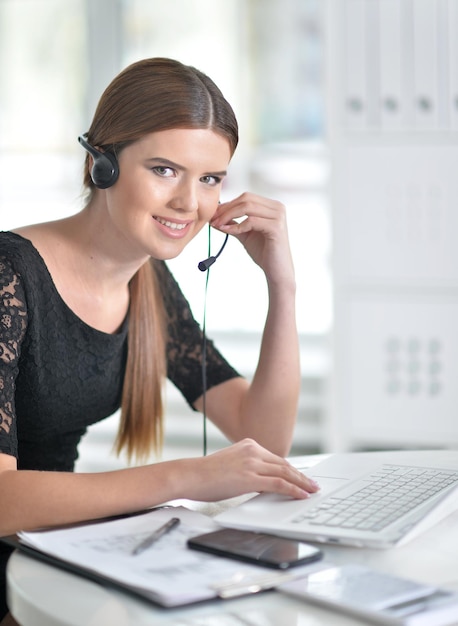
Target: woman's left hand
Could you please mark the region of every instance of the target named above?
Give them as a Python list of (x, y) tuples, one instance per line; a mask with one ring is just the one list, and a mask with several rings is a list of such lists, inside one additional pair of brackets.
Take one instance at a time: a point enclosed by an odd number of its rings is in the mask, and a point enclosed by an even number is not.
[[(238, 197), (228, 202), (221, 203), (210, 223), (212, 227), (234, 236), (240, 240), (255, 263), (261, 267), (269, 280), (275, 281), (295, 278), (287, 231), (286, 210), (282, 203), (246, 191)], [(244, 218), (241, 222), (236, 222), (240, 218)]]

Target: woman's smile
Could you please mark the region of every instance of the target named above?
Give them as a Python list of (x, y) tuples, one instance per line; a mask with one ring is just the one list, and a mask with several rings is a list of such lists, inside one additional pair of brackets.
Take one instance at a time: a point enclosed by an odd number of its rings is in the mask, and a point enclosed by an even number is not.
[(187, 232), (192, 221), (188, 221), (184, 222), (180, 221), (174, 221), (163, 218), (159, 216), (154, 215), (153, 218), (158, 224), (159, 229), (164, 233), (169, 236), (174, 238), (178, 238), (186, 236)]

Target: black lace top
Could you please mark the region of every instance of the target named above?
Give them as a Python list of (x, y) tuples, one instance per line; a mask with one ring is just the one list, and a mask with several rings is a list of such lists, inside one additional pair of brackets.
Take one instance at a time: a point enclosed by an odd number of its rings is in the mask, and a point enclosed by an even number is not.
[[(0, 232), (0, 451), (16, 456), (21, 469), (72, 471), (77, 457), (77, 446), (88, 426), (112, 414), (119, 408), (126, 360), (128, 325), (128, 317), (117, 334), (106, 334), (87, 325), (69, 309), (58, 293), (42, 258), (29, 240), (11, 232)], [(167, 352), (168, 377), (180, 390), (190, 405), (202, 394), (201, 352), (202, 333), (191, 312), (189, 305), (165, 263), (155, 261), (168, 315), (169, 337)], [(207, 388), (239, 375), (208, 340), (207, 345)]]

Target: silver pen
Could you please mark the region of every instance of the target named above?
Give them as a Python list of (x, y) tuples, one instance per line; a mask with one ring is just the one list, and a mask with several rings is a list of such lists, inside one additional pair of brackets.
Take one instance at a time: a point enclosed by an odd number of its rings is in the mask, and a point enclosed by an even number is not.
[(170, 520), (161, 526), (145, 539), (134, 548), (131, 555), (137, 555), (142, 552), (153, 544), (165, 534), (167, 533), (180, 523), (180, 518), (171, 518)]

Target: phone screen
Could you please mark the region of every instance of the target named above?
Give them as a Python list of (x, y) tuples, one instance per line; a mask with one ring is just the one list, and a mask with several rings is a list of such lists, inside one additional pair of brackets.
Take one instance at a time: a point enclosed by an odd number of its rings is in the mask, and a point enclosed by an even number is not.
[(227, 528), (195, 537), (188, 540), (188, 547), (210, 553), (270, 567), (284, 569), (316, 561), (322, 558), (323, 554), (319, 548), (304, 542), (286, 538), (278, 537), (264, 533)]

